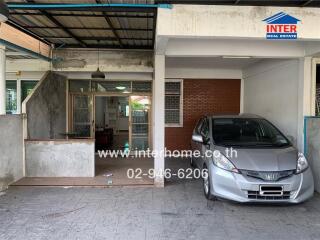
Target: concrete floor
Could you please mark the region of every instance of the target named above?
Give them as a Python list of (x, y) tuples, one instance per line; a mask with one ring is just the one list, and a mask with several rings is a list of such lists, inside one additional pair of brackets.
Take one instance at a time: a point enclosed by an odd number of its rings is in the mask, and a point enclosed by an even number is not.
[[(137, 178), (131, 178), (131, 179), (127, 177), (127, 170), (130, 168), (134, 169), (141, 168), (144, 173), (148, 173), (148, 169), (153, 168), (154, 162), (155, 161), (151, 158), (100, 158), (96, 156), (95, 168), (96, 170), (96, 177), (60, 177), (56, 178), (52, 177), (25, 177), (10, 185), (13, 186), (99, 186), (103, 187), (112, 186), (143, 185), (153, 185), (153, 179), (142, 175), (141, 179)], [(105, 177), (109, 174), (113, 175), (109, 177)]]
[[(148, 187), (121, 187), (103, 188), (81, 187), (67, 188), (59, 187), (12, 187), (0, 197), (0, 239), (99, 239), (157, 239), (161, 240), (198, 239), (242, 239), (246, 240), (267, 239), (286, 239), (295, 240), (320, 239), (320, 195), (316, 194), (314, 198), (307, 202), (299, 205), (283, 206), (249, 205), (238, 204), (226, 201), (208, 202), (203, 195), (200, 180), (183, 180), (171, 179), (163, 189)], [(182, 165), (175, 162), (171, 167), (174, 168)]]

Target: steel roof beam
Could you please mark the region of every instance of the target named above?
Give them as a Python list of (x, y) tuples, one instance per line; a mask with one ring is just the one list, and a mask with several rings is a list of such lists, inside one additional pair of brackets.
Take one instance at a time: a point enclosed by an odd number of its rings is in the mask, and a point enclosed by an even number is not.
[[(111, 30), (111, 28), (95, 27), (66, 27), (67, 29), (72, 30)], [(120, 31), (118, 30), (129, 31), (153, 31), (153, 29), (134, 28), (133, 28), (114, 28), (114, 30)], [(31, 29), (60, 29), (60, 27), (42, 26), (23, 26), (24, 28)]]
[[(88, 40), (105, 41), (118, 41), (118, 38), (114, 37), (77, 37), (81, 40)], [(72, 39), (72, 37), (54, 36), (42, 36), (42, 38), (49, 39)], [(119, 38), (122, 40), (139, 40), (143, 41), (152, 40), (152, 38)]]
[[(102, 12), (107, 23), (111, 29), (111, 30), (119, 43), (120, 47), (123, 47), (123, 44), (120, 37), (119, 36), (112, 23), (110, 19), (105, 13), (104, 11)], [(97, 5), (98, 4), (101, 4), (101, 1), (100, 0), (96, 0)]]
[(303, 6), (301, 7), (306, 7), (308, 5), (313, 2), (313, 0), (309, 0), (307, 1), (301, 5)]
[[(59, 27), (65, 32), (73, 38), (80, 43), (81, 46), (86, 47), (86, 43), (84, 42), (75, 35), (68, 29), (64, 26), (56, 19), (52, 16), (47, 11), (43, 10), (38, 10), (52, 22), (57, 26)], [(34, 3), (34, 0), (25, 0), (29, 3)]]
[(39, 36), (40, 35), (36, 34), (33, 32), (26, 29), (22, 26), (16, 22), (11, 19), (9, 19), (6, 23), (11, 26), (16, 28), (20, 30), (20, 31), (32, 36), (33, 37), (49, 45), (53, 44), (52, 43), (47, 41)]
[(154, 8), (171, 8), (170, 4), (124, 4), (126, 3), (118, 4), (112, 4), (106, 3), (96, 2), (96, 4), (84, 3), (42, 3), (28, 2), (29, 4), (18, 2), (11, 2), (7, 4), (9, 9), (17, 10), (41, 10), (48, 11), (46, 10), (67, 11), (92, 11), (115, 12), (152, 12)]
[[(107, 17), (112, 18), (114, 17), (119, 18), (152, 18), (155, 16), (150, 16), (144, 15), (146, 16), (138, 15), (134, 16), (132, 15), (114, 14), (97, 15), (91, 14), (77, 14), (59, 13), (51, 13), (51, 16), (56, 17), (95, 17), (99, 18), (107, 16)], [(41, 16), (44, 14), (39, 13), (29, 12), (21, 13), (23, 12), (10, 12), (10, 15), (15, 16), (23, 15), (24, 16)]]
[[(103, 45), (91, 44), (87, 46), (87, 48), (91, 48), (102, 49), (102, 48), (109, 49), (121, 49), (119, 48), (121, 47), (118, 45)], [(153, 48), (153, 46), (143, 45), (145, 46), (128, 45), (123, 45), (123, 48), (120, 48), (122, 49), (135, 49), (148, 50), (152, 50)], [(63, 48), (81, 48), (81, 46), (80, 45), (68, 44), (67, 44), (62, 47)]]

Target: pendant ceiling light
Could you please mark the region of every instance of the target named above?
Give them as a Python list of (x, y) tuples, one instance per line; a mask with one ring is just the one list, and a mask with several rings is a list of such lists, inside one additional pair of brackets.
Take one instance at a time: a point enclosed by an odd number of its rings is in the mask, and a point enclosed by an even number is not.
[(99, 68), (100, 66), (99, 62), (100, 58), (100, 52), (98, 48), (98, 67), (96, 71), (91, 74), (91, 78), (94, 79), (105, 79), (105, 74), (102, 72), (101, 72)]
[(5, 4), (4, 0), (0, 0), (0, 22), (4, 22), (8, 20), (9, 14), (9, 10), (6, 3)]

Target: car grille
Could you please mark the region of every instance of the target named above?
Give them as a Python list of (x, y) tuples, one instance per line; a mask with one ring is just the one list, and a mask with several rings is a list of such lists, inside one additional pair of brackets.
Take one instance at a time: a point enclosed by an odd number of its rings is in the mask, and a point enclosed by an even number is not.
[(286, 200), (290, 199), (291, 192), (289, 191), (283, 191), (283, 186), (279, 185), (260, 185), (260, 191), (248, 191), (248, 197), (249, 199), (262, 200)]
[(249, 199), (264, 200), (286, 200), (290, 199), (290, 191), (287, 191), (283, 192), (283, 195), (260, 195), (259, 191), (248, 191), (248, 197)]
[(260, 179), (266, 181), (276, 181), (289, 177), (293, 175), (295, 171), (294, 170), (278, 171), (257, 171), (245, 170), (241, 170), (241, 173), (247, 176)]

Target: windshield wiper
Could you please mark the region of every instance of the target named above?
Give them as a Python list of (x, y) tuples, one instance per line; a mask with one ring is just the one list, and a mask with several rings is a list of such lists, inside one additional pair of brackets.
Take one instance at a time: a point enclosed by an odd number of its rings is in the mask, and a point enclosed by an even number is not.
[(289, 144), (287, 143), (278, 144), (266, 143), (262, 143), (258, 144), (260, 143), (252, 144), (247, 143), (239, 144), (228, 144), (220, 143), (222, 144), (217, 144), (217, 145), (225, 147), (233, 147), (246, 148), (250, 148), (267, 147), (280, 147), (289, 146)]

